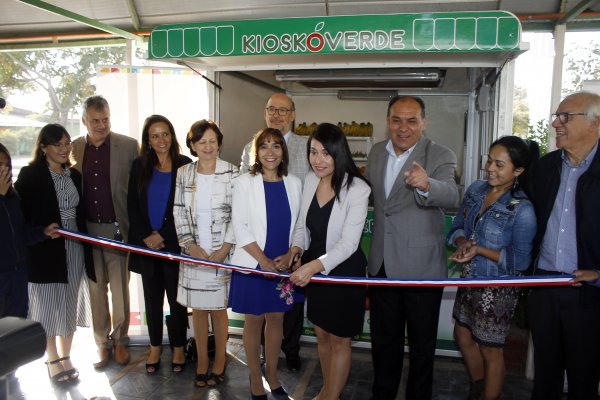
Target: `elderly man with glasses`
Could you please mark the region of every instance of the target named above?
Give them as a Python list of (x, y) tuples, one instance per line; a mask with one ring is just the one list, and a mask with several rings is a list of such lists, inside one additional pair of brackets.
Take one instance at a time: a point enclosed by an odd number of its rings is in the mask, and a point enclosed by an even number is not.
[(537, 217), (537, 233), (534, 242), (534, 261), (533, 270), (536, 275), (558, 275), (571, 274), (575, 276), (572, 286), (538, 287), (533, 289), (528, 299), (528, 315), (534, 347), (535, 380), (532, 399), (538, 400), (562, 399), (564, 371), (567, 375), (569, 399), (597, 399), (600, 376), (600, 282), (600, 152), (598, 146), (600, 127), (600, 96), (586, 92), (579, 92), (568, 96), (562, 101), (553, 117), (552, 125), (556, 132), (556, 150), (541, 158), (531, 169), (531, 187), (530, 196), (535, 208)]
[[(269, 99), (265, 107), (264, 115), (267, 127), (277, 129), (284, 135), (289, 155), (289, 162), (288, 169), (290, 173), (300, 178), (303, 183), (309, 168), (307, 150), (307, 138), (295, 134), (292, 130), (292, 126), (295, 119), (295, 105), (291, 98), (283, 93), (275, 93)], [(287, 367), (292, 372), (299, 371), (301, 364), (299, 354), (300, 346), (299, 342), (302, 332), (304, 317), (304, 295), (298, 287), (294, 295), (295, 301), (294, 308), (284, 314), (284, 335), (281, 348), (286, 355)], [(251, 141), (244, 147), (240, 169), (240, 173), (247, 173), (255, 160), (252, 147), (253, 141)]]

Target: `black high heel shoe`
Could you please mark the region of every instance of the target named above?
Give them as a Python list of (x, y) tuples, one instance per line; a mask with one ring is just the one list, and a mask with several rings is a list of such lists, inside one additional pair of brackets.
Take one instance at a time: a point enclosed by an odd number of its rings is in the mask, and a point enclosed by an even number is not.
[[(75, 381), (79, 379), (79, 371), (77, 368), (73, 367), (69, 369), (64, 371), (68, 376), (70, 381)], [(61, 363), (61, 365), (63, 361), (70, 361), (70, 356), (66, 356), (58, 359)]]
[(275, 398), (284, 400), (289, 398), (288, 394), (285, 390), (281, 384), (278, 388), (272, 389), (268, 380), (266, 377), (266, 370), (265, 365), (261, 365), (261, 371), (267, 382), (271, 391), (271, 393)]
[(251, 399), (252, 400), (266, 400), (268, 399), (266, 394), (258, 395), (253, 394), (252, 391), (251, 380), (251, 376), (249, 376), (250, 387)]
[(162, 354), (162, 349), (161, 351), (157, 362), (153, 363), (146, 363), (145, 366), (147, 374), (151, 374), (150, 375), (157, 373), (159, 371), (160, 367), (161, 358)]

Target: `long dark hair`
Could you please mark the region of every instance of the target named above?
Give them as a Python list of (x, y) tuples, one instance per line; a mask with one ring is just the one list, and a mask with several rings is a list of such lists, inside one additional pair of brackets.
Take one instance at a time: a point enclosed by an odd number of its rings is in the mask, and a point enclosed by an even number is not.
[[(46, 125), (40, 130), (33, 153), (33, 158), (29, 165), (38, 165), (42, 163), (46, 164), (46, 158), (42, 148), (51, 145), (56, 144), (66, 135), (70, 141), (70, 136), (66, 129), (62, 125), (54, 123)], [(70, 157), (64, 165), (63, 163), (63, 168), (71, 165)]]
[(283, 157), (281, 162), (278, 167), (277, 172), (278, 177), (288, 176), (289, 154), (285, 140), (282, 134), (278, 129), (272, 128), (266, 128), (256, 133), (253, 141), (253, 149), (255, 161), (250, 170), (250, 174), (255, 175), (258, 173), (263, 174), (263, 167), (259, 160), (258, 151), (261, 145), (267, 141), (271, 140), (280, 145), (283, 151)]
[(515, 178), (515, 183), (511, 190), (511, 195), (515, 198), (519, 198), (516, 195), (518, 191), (523, 190), (527, 195), (527, 181), (531, 165), (540, 158), (540, 152), (539, 145), (535, 141), (523, 139), (517, 136), (503, 136), (492, 143), (489, 148), (489, 152), (494, 146), (501, 145), (506, 149), (514, 168), (523, 168), (524, 170), (522, 174)]
[[(0, 153), (5, 154), (8, 159), (8, 164), (9, 170), (13, 171), (12, 170), (12, 160), (9, 152), (7, 148), (1, 143), (0, 144)], [(13, 189), (12, 185), (10, 186), (8, 190), (6, 194), (6, 195), (10, 195), (13, 193)]]
[(164, 116), (155, 114), (148, 117), (144, 122), (141, 141), (140, 156), (140, 175), (138, 189), (141, 192), (146, 190), (152, 176), (154, 168), (159, 162), (156, 153), (151, 147), (149, 143), (149, 128), (155, 123), (162, 122), (166, 124), (171, 134), (171, 145), (169, 151), (169, 156), (172, 163), (175, 163), (180, 153), (180, 147), (178, 143), (172, 123)]
[(313, 139), (319, 141), (334, 161), (334, 171), (332, 177), (331, 184), (337, 198), (339, 201), (339, 195), (342, 189), (343, 181), (346, 174), (348, 175), (346, 187), (350, 188), (354, 178), (358, 178), (362, 180), (370, 186), (370, 184), (360, 172), (353, 160), (351, 152), (346, 138), (342, 131), (338, 126), (328, 123), (321, 123), (310, 136), (307, 143), (307, 158), (310, 154), (311, 144)]

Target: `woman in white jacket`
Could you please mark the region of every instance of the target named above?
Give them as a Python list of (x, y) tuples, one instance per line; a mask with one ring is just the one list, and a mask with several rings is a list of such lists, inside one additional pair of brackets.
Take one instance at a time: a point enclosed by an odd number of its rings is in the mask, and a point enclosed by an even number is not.
[[(232, 264), (259, 270), (274, 271), (287, 270), (290, 244), (293, 231), (298, 216), (301, 190), (301, 180), (286, 173), (289, 158), (284, 138), (278, 129), (268, 128), (259, 132), (254, 139), (255, 161), (249, 173), (240, 176), (234, 183), (232, 218), (236, 244), (236, 248), (231, 260)], [(287, 399), (287, 393), (280, 384), (277, 374), (277, 362), (283, 334), (283, 315), (293, 307), (293, 292), (291, 283), (277, 278), (266, 277), (260, 274), (248, 274), (233, 272), (229, 304), (234, 312), (245, 314), (243, 341), (250, 373), (251, 394), (253, 399), (266, 399), (261, 377), (260, 362), (260, 344), (263, 321), (266, 321), (265, 335), (266, 379), (274, 396)]]
[[(305, 249), (302, 259), (293, 266), (295, 270), (290, 279), (297, 286), (306, 286), (314, 274), (365, 277), (367, 260), (359, 246), (367, 211), (370, 186), (354, 164), (348, 144), (342, 131), (335, 125), (324, 123), (319, 125), (309, 139), (309, 161), (313, 171), (307, 175), (304, 184), (299, 221), (296, 227), (290, 256), (292, 260)], [(366, 287), (362, 285), (350, 285), (311, 283), (306, 288), (307, 308), (307, 317), (313, 323), (317, 335), (319, 355), (323, 378), (323, 386), (316, 399), (338, 399), (348, 378), (351, 359), (351, 338), (362, 332), (365, 307)]]

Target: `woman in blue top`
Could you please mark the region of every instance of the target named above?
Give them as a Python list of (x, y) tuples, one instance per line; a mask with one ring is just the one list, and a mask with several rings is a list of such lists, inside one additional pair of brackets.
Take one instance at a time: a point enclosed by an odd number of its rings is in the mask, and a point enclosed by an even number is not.
[[(287, 270), (290, 263), (288, 252), (299, 211), (302, 185), (300, 179), (287, 173), (289, 157), (283, 135), (278, 129), (268, 128), (259, 132), (254, 139), (255, 162), (251, 168), (250, 173), (242, 175), (234, 181), (232, 208), (232, 223), (237, 244), (230, 263), (255, 269), (275, 272)], [(280, 383), (277, 374), (277, 364), (283, 333), (283, 313), (292, 309), (294, 302), (293, 295), (290, 291), (291, 282), (255, 274), (246, 274), (233, 272), (232, 276), (229, 303), (233, 311), (245, 314), (243, 340), (250, 374), (251, 394), (253, 399), (267, 399), (262, 382), (259, 356), (262, 326), (265, 319), (265, 376), (274, 396), (288, 399), (287, 394)]]
[[(133, 162), (129, 180), (128, 197), (128, 212), (130, 223), (128, 239), (130, 243), (143, 247), (175, 253), (180, 252), (173, 215), (175, 180), (178, 168), (191, 162), (190, 158), (180, 154), (180, 147), (177, 141), (172, 123), (163, 115), (152, 115), (145, 120), (142, 133), (140, 156)], [(150, 343), (150, 351), (146, 364), (146, 372), (151, 375), (159, 370), (162, 349), (163, 325), (163, 308), (165, 292), (169, 303), (170, 314), (168, 327), (170, 343), (172, 347), (172, 372), (181, 373), (185, 364), (184, 348), (187, 326), (187, 308), (177, 303), (177, 291), (179, 268), (179, 262), (131, 253), (129, 259), (129, 270), (141, 274)]]
[[(527, 142), (517, 136), (507, 136), (499, 139), (490, 146), (486, 164), (487, 181), (476, 181), (468, 188), (448, 236), (448, 243), (457, 248), (450, 259), (463, 264), (461, 278), (512, 276), (528, 268), (531, 259), (532, 243), (536, 229), (536, 219), (533, 207), (523, 190), (526, 170), (534, 158)], [(463, 357), (472, 382), (469, 399), (498, 399), (501, 393), (505, 370), (503, 354), (503, 348), (517, 301), (519, 291), (518, 287), (495, 287), (461, 288), (457, 292), (453, 313), (455, 321), (454, 335)]]

